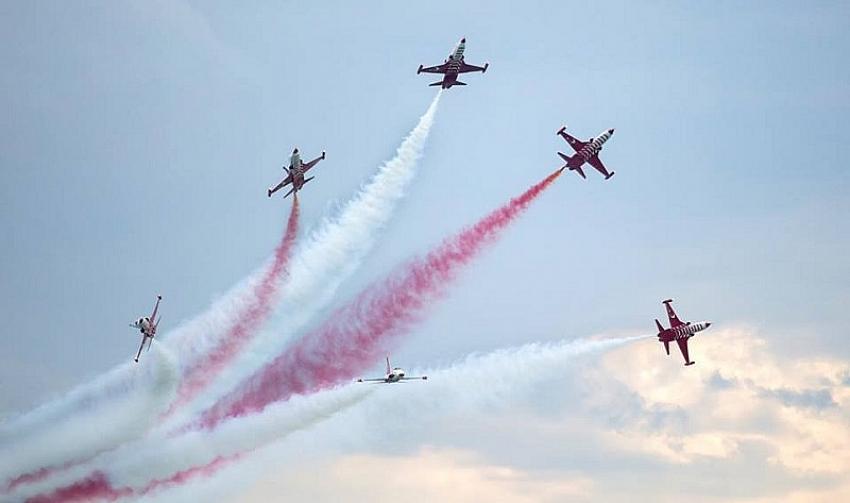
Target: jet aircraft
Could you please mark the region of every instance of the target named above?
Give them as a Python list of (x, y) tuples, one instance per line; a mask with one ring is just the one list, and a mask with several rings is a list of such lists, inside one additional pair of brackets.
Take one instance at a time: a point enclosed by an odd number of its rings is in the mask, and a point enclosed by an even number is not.
[(670, 324), (670, 328), (664, 328), (657, 318), (655, 321), (658, 331), (658, 340), (663, 343), (667, 355), (670, 355), (669, 343), (675, 340), (685, 360), (685, 366), (693, 365), (695, 362), (690, 360), (688, 349), (688, 339), (692, 337), (697, 333), (708, 328), (712, 324), (706, 321), (693, 323), (680, 321), (671, 305), (673, 299), (668, 299), (662, 302), (664, 303)]
[(576, 171), (583, 178), (587, 178), (581, 167), (587, 162), (604, 176), (606, 181), (614, 175), (613, 171), (609, 173), (597, 155), (602, 149), (602, 145), (613, 135), (615, 130), (613, 128), (606, 131), (595, 138), (591, 138), (585, 142), (578, 139), (565, 132), (567, 126), (564, 126), (556, 133), (563, 137), (577, 154), (570, 156), (558, 151), (558, 155), (567, 163), (563, 168), (568, 168)]
[(325, 159), (326, 154), (323, 150), (322, 155), (306, 163), (301, 160), (298, 148), (295, 148), (291, 156), (289, 167), (282, 167), (287, 172), (287, 176), (276, 186), (268, 189), (268, 197), (288, 184), (292, 184), (292, 188), (285, 194), (284, 198), (295, 192), (299, 191), (305, 184), (315, 177), (304, 178), (305, 173), (320, 161)]
[(405, 370), (399, 367), (391, 368), (389, 357), (388, 355), (386, 358), (386, 375), (382, 378), (358, 379), (357, 382), (365, 382), (395, 383), (410, 380), (427, 380), (428, 376), (419, 376), (411, 377), (405, 375)]
[(130, 325), (130, 327), (139, 329), (142, 335), (141, 343), (137, 354), (135, 358), (135, 362), (138, 362), (142, 350), (147, 342), (149, 351), (153, 338), (155, 337), (159, 321), (156, 317), (158, 311), (158, 307), (162, 298), (161, 295), (157, 295), (157, 299), (151, 316), (140, 318)]
[(430, 86), (441, 86), (442, 89), (448, 89), (455, 85), (466, 85), (466, 83), (457, 80), (459, 74), (479, 71), (485, 73), (490, 63), (486, 63), (481, 67), (464, 63), (465, 38), (463, 37), (455, 49), (444, 62), (444, 64), (429, 67), (419, 66), (416, 74), (425, 73), (436, 73), (443, 74), (443, 80), (428, 85)]

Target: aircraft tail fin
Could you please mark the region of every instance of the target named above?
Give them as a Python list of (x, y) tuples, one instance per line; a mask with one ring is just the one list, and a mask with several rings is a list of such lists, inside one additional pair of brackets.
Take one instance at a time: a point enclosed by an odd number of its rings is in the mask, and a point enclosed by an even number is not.
[(386, 372), (388, 375), (391, 371), (391, 367), (389, 357), (389, 355), (387, 355), (386, 358)]
[[(658, 319), (655, 319), (655, 323), (657, 328), (659, 332), (661, 332), (665, 329), (664, 328)], [(669, 350), (668, 353), (669, 355)]]
[(670, 354), (669, 345), (669, 341), (663, 341), (663, 344), (667, 355), (669, 356)]

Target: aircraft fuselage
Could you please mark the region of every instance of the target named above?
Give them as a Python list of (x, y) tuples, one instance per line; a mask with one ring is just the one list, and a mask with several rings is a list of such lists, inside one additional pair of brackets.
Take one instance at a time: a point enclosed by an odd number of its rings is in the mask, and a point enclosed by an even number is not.
[(706, 321), (693, 323), (689, 322), (674, 328), (667, 328), (658, 333), (658, 339), (662, 342), (671, 342), (678, 339), (686, 339), (692, 337), (697, 333), (706, 329), (712, 324)]
[(388, 383), (393, 383), (398, 382), (404, 378), (405, 374), (404, 369), (400, 368), (393, 368), (385, 377), (385, 381)]
[(301, 157), (298, 149), (295, 149), (291, 157), (290, 168), (290, 173), (292, 180), (292, 184), (295, 191), (299, 191), (304, 184), (304, 176)]
[(442, 88), (447, 89), (456, 84), (460, 68), (463, 63), (463, 55), (465, 48), (465, 38), (458, 45), (453, 53), (449, 55), (448, 59), (445, 62), (447, 66), (442, 83)]
[(589, 140), (588, 143), (567, 161), (567, 165), (570, 169), (574, 169), (582, 167), (589, 160), (598, 154), (602, 150), (602, 146), (609, 140), (614, 133), (614, 129), (612, 128), (602, 133), (598, 136)]

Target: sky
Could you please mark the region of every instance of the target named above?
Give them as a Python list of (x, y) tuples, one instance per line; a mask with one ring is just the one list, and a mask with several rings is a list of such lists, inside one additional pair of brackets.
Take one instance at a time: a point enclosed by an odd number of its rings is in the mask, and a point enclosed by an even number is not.
[[(157, 293), (162, 294), (163, 332), (196, 315), (264, 262), (281, 236), (289, 205), (264, 195), (295, 145), (309, 158), (328, 151), (301, 199), (304, 234), (336, 211), (395, 149), (434, 97), (433, 76), (415, 74), (419, 64), (440, 64), (461, 36), (467, 38), (466, 60), (491, 67), (445, 93), (415, 181), (370, 255), (334, 297), (337, 306), (408, 257), (428, 249), (560, 166), (556, 152), (569, 149), (554, 133), (564, 124), (579, 139), (617, 128), (600, 156), (615, 177), (566, 173), (501, 240), (469, 268), (392, 355), (395, 362), (416, 368), (443, 368), (471, 354), (526, 344), (624, 332), (652, 334), (664, 298), (672, 298), (682, 319), (710, 319), (715, 325), (690, 345), (698, 370), (684, 369), (651, 341), (641, 341), (581, 364), (552, 379), (566, 389), (558, 399), (520, 397), (515, 404), (468, 412), (470, 426), (452, 427), (447, 413), (416, 435), (377, 434), (373, 443), (327, 445), (310, 462), (338, 475), (320, 489), (301, 469), (286, 472), (293, 493), (329, 501), (345, 493), (364, 500), (387, 467), (400, 463), (424, 472), (422, 488), (400, 480), (393, 495), (429, 494), (448, 466), (468, 488), (494, 480), (530, 499), (609, 501), (632, 493), (656, 502), (687, 494), (706, 501), (812, 500), (850, 490), (850, 481), (819, 465), (801, 467), (787, 460), (812, 453), (811, 436), (830, 448), (847, 444), (848, 403), (846, 306), (850, 304), (848, 132), (850, 92), (848, 5), (842, 2), (601, 2), (254, 2), (248, 5), (225, 2), (7, 2), (0, 5), (0, 233), (0, 318), (0, 417), (18, 415), (131, 358), (139, 340), (127, 324), (149, 310)], [(298, 446), (335, 427), (332, 422), (278, 447), (283, 460), (297, 459)], [(492, 440), (531, 422), (528, 438), (493, 447)], [(754, 403), (725, 416), (704, 404)], [(252, 490), (258, 501), (280, 473), (273, 471)], [(576, 452), (542, 448), (582, 440)], [(541, 454), (539, 462), (511, 457), (518, 450)], [(371, 478), (351, 467), (374, 465)], [(712, 475), (694, 487), (693, 472)], [(645, 372), (657, 372), (655, 383), (639, 380)], [(676, 388), (657, 397), (656, 383)], [(287, 322), (278, 318), (266, 329), (273, 331)], [(759, 364), (736, 373), (751, 357)]]

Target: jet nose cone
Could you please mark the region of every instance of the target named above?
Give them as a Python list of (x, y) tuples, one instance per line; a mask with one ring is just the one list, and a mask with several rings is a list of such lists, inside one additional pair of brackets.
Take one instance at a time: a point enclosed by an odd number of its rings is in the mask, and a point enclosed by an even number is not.
[(613, 135), (615, 131), (615, 130), (616, 129), (612, 128), (608, 130), (608, 133), (611, 135)]
[(461, 43), (465, 43), (466, 40), (465, 37), (461, 39)]
[(298, 151), (298, 148), (295, 148), (293, 151), (293, 153), (298, 153), (299, 149)]
[(706, 328), (710, 327), (712, 323), (710, 322), (706, 322)]

